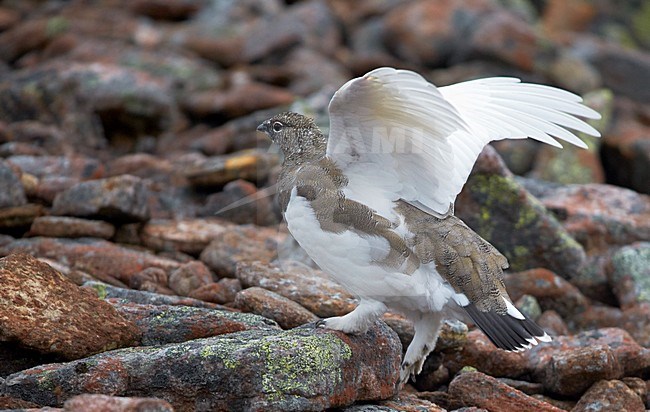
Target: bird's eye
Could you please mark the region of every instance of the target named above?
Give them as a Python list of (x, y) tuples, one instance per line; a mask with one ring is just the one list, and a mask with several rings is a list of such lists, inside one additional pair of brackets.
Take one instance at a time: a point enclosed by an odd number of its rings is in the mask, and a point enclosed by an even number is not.
[(277, 122), (277, 121), (273, 123), (272, 128), (274, 132), (279, 132), (283, 129), (284, 125), (280, 122)]

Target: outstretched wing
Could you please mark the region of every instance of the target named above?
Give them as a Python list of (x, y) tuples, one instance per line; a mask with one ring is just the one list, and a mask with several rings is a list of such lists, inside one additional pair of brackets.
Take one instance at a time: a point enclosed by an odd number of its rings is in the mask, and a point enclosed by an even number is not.
[(413, 71), (379, 68), (349, 82), (339, 89), (330, 103), (330, 131), (327, 154), (335, 160), (349, 178), (345, 194), (349, 198), (366, 204), (385, 216), (391, 216), (393, 200), (402, 199), (428, 212), (446, 214), (466, 181), (475, 161), (485, 145), (493, 140), (528, 137), (561, 147), (553, 136), (584, 148), (584, 143), (566, 128), (570, 128), (595, 136), (599, 135), (597, 131), (576, 117), (599, 118), (598, 113), (581, 104), (581, 97), (562, 90), (546, 86), (522, 83), (512, 78), (491, 78), (461, 83), (452, 86), (437, 88)]

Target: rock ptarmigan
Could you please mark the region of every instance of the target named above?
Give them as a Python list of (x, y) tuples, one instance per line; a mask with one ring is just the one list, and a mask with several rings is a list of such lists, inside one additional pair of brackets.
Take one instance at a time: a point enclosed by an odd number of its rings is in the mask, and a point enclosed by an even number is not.
[(379, 68), (348, 82), (336, 92), (329, 105), (330, 133), (326, 138), (311, 119), (296, 113), (282, 113), (262, 123), (258, 128), (282, 149), (284, 159), (278, 187), (281, 206), (289, 230), (298, 243), (323, 270), (360, 298), (359, 306), (348, 315), (322, 320), (322, 326), (348, 333), (362, 333), (388, 309), (402, 313), (414, 323), (415, 335), (405, 354), (401, 369), (401, 384), (420, 372), (424, 361), (434, 348), (444, 317), (469, 317), (497, 347), (511, 351), (519, 351), (551, 339), (541, 328), (515, 308), (504, 286), (503, 272), (508, 266), (506, 258), (453, 214), (453, 204), (483, 147), (492, 140), (529, 138), (560, 147), (557, 138), (585, 149), (586, 144), (567, 129), (599, 137), (596, 130), (577, 117), (599, 118), (599, 113), (581, 104), (581, 97), (560, 89), (542, 85), (523, 83), (514, 78), (486, 78), (438, 88), (413, 71)]

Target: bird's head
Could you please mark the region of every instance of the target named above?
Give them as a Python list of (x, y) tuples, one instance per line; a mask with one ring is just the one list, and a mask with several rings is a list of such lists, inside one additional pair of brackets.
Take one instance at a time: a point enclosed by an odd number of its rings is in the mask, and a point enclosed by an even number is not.
[(319, 159), (325, 156), (327, 143), (325, 138), (320, 130), (311, 118), (292, 112), (284, 112), (273, 117), (265, 121), (257, 127), (258, 131), (266, 133), (272, 141), (278, 145), (284, 154), (285, 159), (285, 163), (290, 163), (299, 164), (310, 161)]

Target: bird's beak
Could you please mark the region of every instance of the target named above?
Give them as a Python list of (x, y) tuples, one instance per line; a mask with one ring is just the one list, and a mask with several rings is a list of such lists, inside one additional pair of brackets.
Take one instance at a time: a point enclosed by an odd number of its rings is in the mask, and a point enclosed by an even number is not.
[(268, 133), (268, 131), (269, 121), (267, 120), (259, 125), (256, 130), (260, 132)]

